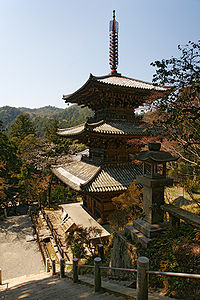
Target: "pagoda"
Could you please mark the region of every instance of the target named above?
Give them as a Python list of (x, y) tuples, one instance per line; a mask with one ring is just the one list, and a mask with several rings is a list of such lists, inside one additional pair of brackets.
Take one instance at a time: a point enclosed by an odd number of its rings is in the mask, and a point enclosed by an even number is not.
[(147, 134), (148, 128), (144, 127), (142, 123), (135, 114), (135, 109), (144, 104), (162, 97), (169, 89), (163, 86), (156, 86), (150, 83), (123, 76), (117, 72), (118, 60), (118, 32), (119, 28), (118, 23), (115, 19), (115, 11), (113, 11), (113, 19), (110, 23), (110, 61), (111, 71), (109, 75), (98, 77), (90, 74), (89, 78), (83, 86), (72, 94), (62, 96), (66, 103), (76, 103), (82, 106), (87, 106), (94, 112), (94, 116), (88, 119), (86, 123), (71, 128), (61, 129), (57, 132), (60, 136), (78, 140), (82, 143), (88, 146), (88, 153), (82, 156), (80, 159), (64, 165), (56, 166), (52, 168), (53, 172), (60, 180), (73, 189), (81, 193), (83, 200), (83, 206), (94, 218), (100, 218), (103, 223), (105, 223), (109, 214), (114, 210), (112, 198), (124, 192), (137, 175), (142, 175), (142, 167), (133, 163), (130, 158), (130, 154), (134, 154), (137, 150), (133, 142), (131, 146), (127, 141), (135, 139), (140, 139)]

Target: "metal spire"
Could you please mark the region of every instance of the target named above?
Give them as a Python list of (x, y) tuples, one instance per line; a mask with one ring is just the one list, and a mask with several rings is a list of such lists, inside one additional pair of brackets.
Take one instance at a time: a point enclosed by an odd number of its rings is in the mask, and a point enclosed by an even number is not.
[(118, 35), (119, 25), (118, 23), (115, 19), (115, 10), (113, 10), (113, 20), (110, 21), (109, 29), (110, 33), (110, 40), (109, 57), (109, 62), (111, 70), (110, 75), (114, 75), (118, 74), (116, 70), (117, 70), (118, 62)]

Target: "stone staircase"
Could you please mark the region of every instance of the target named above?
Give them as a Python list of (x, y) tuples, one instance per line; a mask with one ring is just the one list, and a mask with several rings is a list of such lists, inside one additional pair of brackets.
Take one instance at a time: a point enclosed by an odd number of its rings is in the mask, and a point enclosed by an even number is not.
[[(3, 285), (0, 285), (0, 299), (9, 300), (27, 299), (42, 300), (47, 300), (68, 299), (72, 300), (79, 299), (96, 299), (111, 300), (136, 299), (136, 290), (128, 287), (116, 280), (102, 280), (102, 285), (103, 289), (101, 293), (94, 293), (94, 281), (91, 276), (83, 275), (79, 276), (80, 283), (76, 284), (69, 278), (60, 279), (58, 275), (52, 276), (51, 273), (41, 272), (37, 274), (27, 275), (7, 280), (3, 282)], [(172, 298), (162, 296), (158, 293), (152, 293), (154, 294), (149, 294), (148, 299), (151, 300), (169, 300)]]
[(120, 300), (125, 299), (123, 296), (119, 296), (111, 294), (106, 291), (99, 293), (94, 293), (94, 288), (88, 285), (82, 284), (74, 284), (71, 279), (67, 278), (61, 279), (57, 276), (51, 276), (50, 273), (38, 273), (40, 274), (35, 274), (16, 278), (5, 281), (0, 287), (0, 299), (10, 300), (21, 299), (34, 299), (41, 300), (46, 299), (50, 300), (63, 299), (71, 299), (69, 300), (78, 299), (97, 299), (112, 300), (116, 299)]

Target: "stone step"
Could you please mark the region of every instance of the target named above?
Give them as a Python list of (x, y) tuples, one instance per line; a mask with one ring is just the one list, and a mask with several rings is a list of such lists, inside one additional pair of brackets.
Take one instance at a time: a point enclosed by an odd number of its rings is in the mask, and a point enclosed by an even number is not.
[[(94, 278), (92, 277), (83, 275), (79, 276), (81, 283), (75, 284), (71, 279), (67, 278), (60, 279), (58, 275), (52, 277), (50, 273), (46, 273), (42, 272), (44, 273), (35, 274), (12, 279), (7, 282), (8, 286), (2, 291), (1, 295), (1, 299), (8, 300), (20, 299), (41, 300), (51, 300), (68, 299), (73, 300), (77, 299), (102, 300), (111, 300), (136, 299), (136, 290), (122, 285), (116, 281), (115, 283), (110, 283), (112, 282), (102, 280), (102, 288), (103, 288), (101, 293), (94, 293)], [(149, 300), (170, 300), (171, 298), (158, 295), (160, 294), (149, 294)]]
[(162, 231), (166, 228), (166, 224), (150, 224), (147, 222), (141, 219), (138, 219), (134, 221), (133, 226), (144, 235), (148, 238), (152, 238), (155, 237)]
[(61, 279), (57, 275), (52, 277), (50, 273), (38, 273), (40, 274), (35, 274), (12, 279), (4, 283), (4, 285), (0, 287), (4, 287), (1, 293), (1, 299), (9, 300), (18, 299), (22, 299), (41, 300), (46, 299), (50, 300), (61, 299), (71, 299), (69, 300), (78, 299), (97, 299), (112, 300), (116, 299), (120, 300), (125, 298), (123, 297), (116, 296), (106, 292), (98, 293), (94, 293), (94, 288), (84, 284), (76, 284), (72, 282), (72, 280), (67, 278)]

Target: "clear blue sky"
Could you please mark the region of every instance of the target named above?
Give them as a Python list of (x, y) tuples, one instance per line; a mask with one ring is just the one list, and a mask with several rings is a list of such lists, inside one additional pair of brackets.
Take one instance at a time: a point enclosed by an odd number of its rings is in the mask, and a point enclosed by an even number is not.
[(75, 0), (71, 1), (65, 0), (0, 0), (0, 106), (8, 105), (18, 107), (28, 107), (32, 108), (49, 105), (66, 108), (61, 95), (71, 93), (80, 87), (88, 78), (90, 73), (97, 75), (104, 75), (110, 72), (108, 61), (109, 38), (108, 27), (109, 22), (112, 18), (112, 10), (116, 9), (116, 18), (120, 25), (119, 36), (119, 65), (118, 70), (122, 75), (151, 82), (154, 69), (149, 62), (178, 55), (177, 44), (185, 45), (189, 40), (196, 41), (200, 39), (200, 0)]

